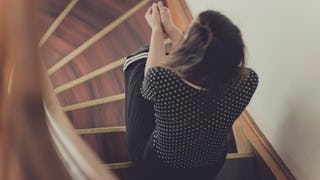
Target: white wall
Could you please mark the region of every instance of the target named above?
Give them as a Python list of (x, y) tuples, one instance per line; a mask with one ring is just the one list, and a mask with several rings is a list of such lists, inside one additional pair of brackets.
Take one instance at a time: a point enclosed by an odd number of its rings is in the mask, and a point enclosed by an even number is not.
[(209, 8), (217, 10), (225, 14), (237, 24), (242, 31), (248, 50), (248, 65), (257, 71), (259, 77), (259, 86), (249, 107), (249, 111), (262, 131), (284, 161), (298, 179), (305, 180), (313, 180), (320, 179), (320, 0), (217, 0), (186, 0), (194, 16), (201, 11)]

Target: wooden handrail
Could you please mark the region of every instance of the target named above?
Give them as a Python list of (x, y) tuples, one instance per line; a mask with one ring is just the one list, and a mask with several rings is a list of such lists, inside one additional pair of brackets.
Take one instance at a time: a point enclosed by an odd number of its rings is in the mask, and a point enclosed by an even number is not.
[(37, 1), (1, 0), (0, 5), (0, 108), (0, 180), (44, 179), (49, 180), (62, 179), (60, 180), (81, 179), (116, 179), (110, 172), (104, 168), (102, 164), (94, 154), (78, 135), (62, 111), (58, 103), (49, 80), (47, 73), (39, 58), (39, 53), (37, 31)]
[(71, 124), (69, 119), (65, 115), (60, 106), (54, 92), (47, 73), (44, 70), (42, 76), (45, 77), (43, 81), (44, 87), (44, 93), (43, 97), (47, 118), (48, 116), (48, 125), (51, 134), (54, 140), (58, 152), (68, 167), (71, 167), (73, 178), (76, 179), (114, 179), (116, 178), (109, 173), (103, 168), (102, 163), (91, 150), (78, 135), (76, 131)]

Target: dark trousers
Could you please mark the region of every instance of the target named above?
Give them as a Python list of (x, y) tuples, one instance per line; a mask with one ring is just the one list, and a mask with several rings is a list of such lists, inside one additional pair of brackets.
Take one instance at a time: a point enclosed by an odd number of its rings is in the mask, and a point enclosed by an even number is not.
[(144, 76), (144, 69), (146, 61), (146, 57), (138, 58), (134, 58), (141, 56), (141, 54), (149, 51), (146, 49), (140, 51), (133, 55), (127, 57), (127, 60), (125, 64), (126, 69), (124, 70), (125, 78), (126, 110), (126, 131), (127, 145), (130, 159), (134, 162), (134, 168), (139, 176), (143, 176), (147, 180), (189, 180), (212, 180), (215, 175), (219, 172), (225, 161), (218, 162), (213, 168), (193, 168), (181, 169), (170, 167), (163, 163), (157, 156), (152, 146), (152, 135), (155, 125), (154, 111), (152, 102), (147, 100), (142, 97), (140, 90)]

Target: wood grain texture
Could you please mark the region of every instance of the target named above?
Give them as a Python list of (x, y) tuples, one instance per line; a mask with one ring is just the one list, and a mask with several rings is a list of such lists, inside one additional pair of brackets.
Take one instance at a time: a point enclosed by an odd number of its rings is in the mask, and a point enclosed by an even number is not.
[(78, 134), (82, 135), (87, 134), (96, 134), (109, 133), (122, 132), (126, 132), (126, 127), (124, 126), (116, 126), (112, 127), (105, 127), (95, 128), (79, 129), (76, 130)]
[(250, 115), (247, 111), (243, 111), (245, 112), (240, 116), (242, 116), (240, 123), (244, 131), (247, 138), (252, 145), (255, 150), (265, 162), (267, 166), (271, 169), (272, 173), (276, 176), (277, 179), (287, 179), (292, 180), (296, 179), (292, 173), (274, 149), (270, 143), (263, 134), (255, 123), (251, 116)]
[[(48, 39), (48, 42), (44, 48), (48, 57), (46, 61), (47, 67), (49, 67), (56, 63), (79, 46), (115, 20), (122, 15), (139, 2), (139, 0), (129, 0), (131, 1), (123, 0), (114, 1), (112, 0), (97, 0), (93, 1), (89, 0), (80, 0), (70, 13), (56, 30), (54, 34)], [(56, 53), (60, 54), (62, 56), (55, 56)]]
[(54, 21), (43, 35), (39, 42), (38, 46), (41, 47), (45, 44), (48, 39), (60, 24), (72, 9), (76, 4), (79, 0), (71, 0), (70, 2), (59, 15)]
[(100, 134), (95, 134), (81, 135), (83, 138), (88, 144), (92, 149), (94, 151), (95, 151), (103, 162), (104, 163), (116, 163), (129, 161), (128, 153), (127, 150), (126, 146), (125, 133), (123, 132), (121, 132), (116, 133)]
[[(235, 141), (236, 146), (239, 153), (246, 153), (253, 152), (253, 149), (250, 143), (246, 137), (244, 132), (243, 132), (244, 130), (241, 125), (240, 122), (242, 120), (236, 120), (233, 125), (232, 127)], [(238, 118), (242, 118), (242, 116), (241, 116)]]
[(78, 47), (56, 63), (48, 69), (48, 74), (51, 75), (57, 71), (66, 64), (73, 60), (76, 56), (80, 54), (102, 38), (103, 37), (112, 31), (126, 20), (142, 7), (149, 1), (147, 0), (141, 0), (141, 1), (131, 8), (125, 13), (123, 14), (111, 23), (102, 29), (93, 36), (83, 43)]
[(63, 107), (63, 110), (66, 112), (75, 110), (82, 109), (86, 108), (110, 103), (125, 99), (125, 95), (124, 93), (120, 93), (115, 95), (102, 98), (98, 99), (96, 99), (80, 103), (67, 106)]
[(42, 37), (56, 19), (60, 14), (67, 6), (70, 2), (72, 0), (43, 0), (42, 4), (40, 7), (39, 19), (40, 31), (40, 36)]
[(78, 78), (62, 85), (56, 88), (55, 91), (57, 94), (73, 87), (85, 82), (103, 74), (119, 67), (122, 67), (126, 59), (126, 57), (124, 57), (120, 59), (108, 64), (109, 65), (104, 66)]
[(119, 101), (108, 104), (105, 104), (88, 108), (67, 112), (67, 115), (76, 129), (95, 128), (104, 127), (123, 126), (125, 123), (125, 107), (124, 100)]
[(85, 82), (74, 87), (63, 92), (58, 94), (57, 96), (62, 106), (65, 106), (83, 102), (87, 101), (101, 98), (114, 95), (119, 94), (124, 92), (124, 75), (122, 69), (122, 67), (120, 67), (103, 74), (103, 75), (100, 76)]
[(59, 86), (72, 80), (89, 73), (99, 68), (115, 61), (123, 57), (135, 52), (140, 46), (148, 44), (151, 32), (149, 28), (144, 19), (144, 14), (148, 6), (146, 6), (137, 12), (130, 18), (107, 35), (94, 44), (81, 54), (76, 57), (70, 62), (51, 76), (53, 82), (55, 87)]

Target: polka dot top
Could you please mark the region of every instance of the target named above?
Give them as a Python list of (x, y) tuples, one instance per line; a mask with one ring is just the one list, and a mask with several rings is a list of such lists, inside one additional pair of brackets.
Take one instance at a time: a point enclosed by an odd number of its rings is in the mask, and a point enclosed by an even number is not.
[(154, 67), (148, 71), (142, 84), (141, 91), (143, 97), (153, 102), (154, 106), (156, 122), (155, 123), (155, 129), (153, 133), (152, 145), (160, 159), (166, 164), (173, 167), (180, 168), (208, 167), (212, 166), (217, 162), (225, 158), (226, 152), (226, 142), (227, 136), (234, 122), (245, 108), (248, 104), (258, 84), (258, 76), (253, 70), (249, 69), (248, 76), (226, 87), (222, 93), (216, 95), (205, 90), (195, 88), (189, 85), (169, 69), (162, 67)]

